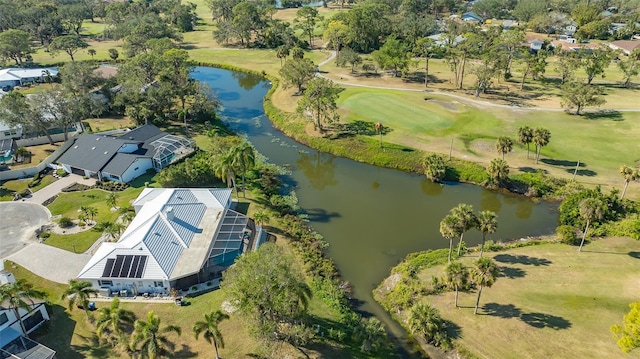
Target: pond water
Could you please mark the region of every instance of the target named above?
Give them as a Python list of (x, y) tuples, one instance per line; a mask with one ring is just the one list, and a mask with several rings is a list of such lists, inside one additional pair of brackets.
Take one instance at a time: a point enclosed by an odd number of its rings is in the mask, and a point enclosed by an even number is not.
[[(396, 337), (402, 337), (404, 332), (373, 299), (371, 292), (389, 272), (390, 268), (398, 263), (410, 252), (447, 247), (449, 243), (439, 234), (439, 222), (451, 208), (461, 203), (472, 204), (475, 210), (490, 210), (497, 213), (499, 230), (488, 239), (517, 239), (532, 235), (551, 234), (557, 225), (557, 206), (546, 203), (535, 203), (523, 197), (502, 194), (465, 184), (433, 184), (420, 175), (372, 166), (318, 152), (291, 140), (273, 128), (263, 112), (262, 99), (270, 87), (269, 83), (251, 75), (212, 68), (197, 67), (192, 77), (207, 83), (217, 94), (224, 107), (221, 113), (230, 127), (245, 134), (255, 147), (273, 163), (291, 168), (288, 184), (296, 191), (300, 205), (307, 214), (314, 228), (326, 238), (330, 245), (328, 254), (335, 262), (343, 277), (354, 285), (354, 294), (361, 304), (358, 309), (381, 319)], [(480, 232), (472, 231), (465, 235), (465, 240), (470, 246), (481, 242)]]

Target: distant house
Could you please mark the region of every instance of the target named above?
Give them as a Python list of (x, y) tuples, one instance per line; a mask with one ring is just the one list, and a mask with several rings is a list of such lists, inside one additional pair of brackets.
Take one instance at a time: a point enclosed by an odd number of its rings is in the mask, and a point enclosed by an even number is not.
[(212, 288), (219, 283), (221, 272), (232, 264), (240, 254), (257, 249), (268, 235), (248, 217), (232, 209), (231, 189), (209, 188), (187, 189), (157, 188), (146, 188), (132, 204), (137, 214), (117, 243), (103, 243), (79, 274), (78, 279), (90, 281), (104, 296), (118, 295), (123, 296), (143, 295), (147, 296), (168, 295), (172, 289), (187, 289), (198, 283), (211, 282)]
[[(435, 45), (442, 46), (448, 45), (447, 44), (447, 40), (444, 36), (443, 33), (440, 33), (433, 35), (427, 37), (431, 39), (434, 41)], [(465, 38), (460, 35), (457, 35), (453, 40), (453, 45), (457, 45), (465, 40)]]
[(155, 126), (148, 124), (125, 133), (117, 137), (97, 134), (86, 134), (70, 139), (73, 143), (56, 161), (58, 168), (63, 168), (66, 172), (99, 179), (105, 179), (123, 183), (130, 182), (152, 168), (157, 171), (195, 151), (195, 141), (166, 133)]
[[(31, 359), (50, 359), (55, 358), (56, 352), (47, 347), (28, 338), (27, 335), (35, 330), (47, 321), (49, 317), (44, 300), (31, 299), (26, 301), (31, 308), (30, 312), (22, 308), (18, 310), (19, 319), (8, 302), (0, 303), (0, 358)], [(0, 272), (0, 285), (9, 285), (16, 282), (13, 274), (5, 270), (2, 265)]]
[(58, 69), (53, 67), (51, 68), (35, 68), (31, 69), (15, 68), (8, 68), (0, 70), (0, 89), (11, 89), (16, 86), (22, 86), (28, 83), (39, 83), (48, 81), (48, 77), (55, 78), (58, 74)]
[(508, 30), (518, 26), (518, 23), (514, 20), (504, 20), (502, 23), (503, 29)]
[(620, 50), (624, 52), (625, 54), (630, 55), (633, 50), (639, 47), (640, 47), (640, 41), (634, 40), (618, 40), (610, 43), (609, 42), (609, 47), (615, 50)]
[(534, 51), (538, 51), (541, 50), (544, 44), (544, 42), (540, 40), (534, 40), (529, 42), (530, 46), (530, 50)]
[(571, 22), (564, 26), (563, 31), (564, 35), (573, 36), (576, 32), (578, 28), (577, 24), (573, 22)]
[(465, 21), (472, 21), (482, 23), (484, 22), (484, 19), (473, 11), (468, 11), (470, 12), (465, 12), (461, 17), (462, 20)]

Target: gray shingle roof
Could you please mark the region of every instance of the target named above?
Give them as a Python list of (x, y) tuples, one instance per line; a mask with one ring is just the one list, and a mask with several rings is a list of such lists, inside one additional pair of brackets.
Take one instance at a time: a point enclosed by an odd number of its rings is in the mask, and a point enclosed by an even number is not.
[(117, 153), (106, 165), (101, 171), (104, 172), (121, 177), (124, 173), (138, 158), (142, 158), (142, 156), (134, 154), (121, 153)]
[(145, 124), (120, 136), (121, 139), (139, 142), (150, 142), (160, 137), (167, 135), (167, 133), (162, 131), (157, 127), (151, 124)]
[(116, 154), (118, 150), (125, 143), (123, 140), (105, 136), (87, 134), (78, 137), (73, 145), (58, 159), (57, 163), (65, 164), (70, 166), (95, 172), (100, 171)]

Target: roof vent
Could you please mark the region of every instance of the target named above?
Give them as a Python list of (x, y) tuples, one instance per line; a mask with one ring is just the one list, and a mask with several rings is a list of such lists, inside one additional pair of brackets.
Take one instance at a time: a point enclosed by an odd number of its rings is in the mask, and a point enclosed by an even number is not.
[(74, 149), (77, 149), (78, 148), (77, 144), (75, 147), (74, 145)]
[(93, 150), (94, 150), (97, 148), (95, 147), (90, 148)]
[(100, 137), (96, 137), (96, 141), (99, 141), (100, 139)]
[(166, 211), (166, 216), (168, 220), (173, 220), (174, 218), (174, 214), (173, 209), (172, 207), (168, 207)]
[(107, 155), (108, 153), (108, 151), (105, 151), (104, 154)]

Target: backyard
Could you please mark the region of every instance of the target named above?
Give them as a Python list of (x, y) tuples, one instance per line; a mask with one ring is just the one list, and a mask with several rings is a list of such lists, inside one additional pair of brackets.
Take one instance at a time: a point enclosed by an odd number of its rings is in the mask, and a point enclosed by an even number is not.
[[(640, 242), (629, 238), (599, 238), (586, 245), (580, 254), (574, 246), (549, 243), (484, 254), (494, 259), (500, 270), (500, 274), (494, 285), (483, 290), (478, 315), (472, 314), (477, 292), (460, 293), (460, 308), (455, 308), (453, 292), (423, 297), (417, 301), (434, 305), (444, 318), (452, 322), (451, 329), (458, 328), (454, 335), (456, 343), (480, 358), (595, 358), (640, 358), (640, 352), (622, 353), (609, 329), (613, 324), (621, 324), (623, 316), (629, 311), (629, 305), (640, 297), (637, 274), (638, 263), (640, 256)], [(422, 283), (431, 283), (431, 276), (443, 276), (443, 266), (426, 268), (417, 275)], [(465, 266), (471, 266), (478, 256), (478, 252), (473, 252), (460, 259)]]

